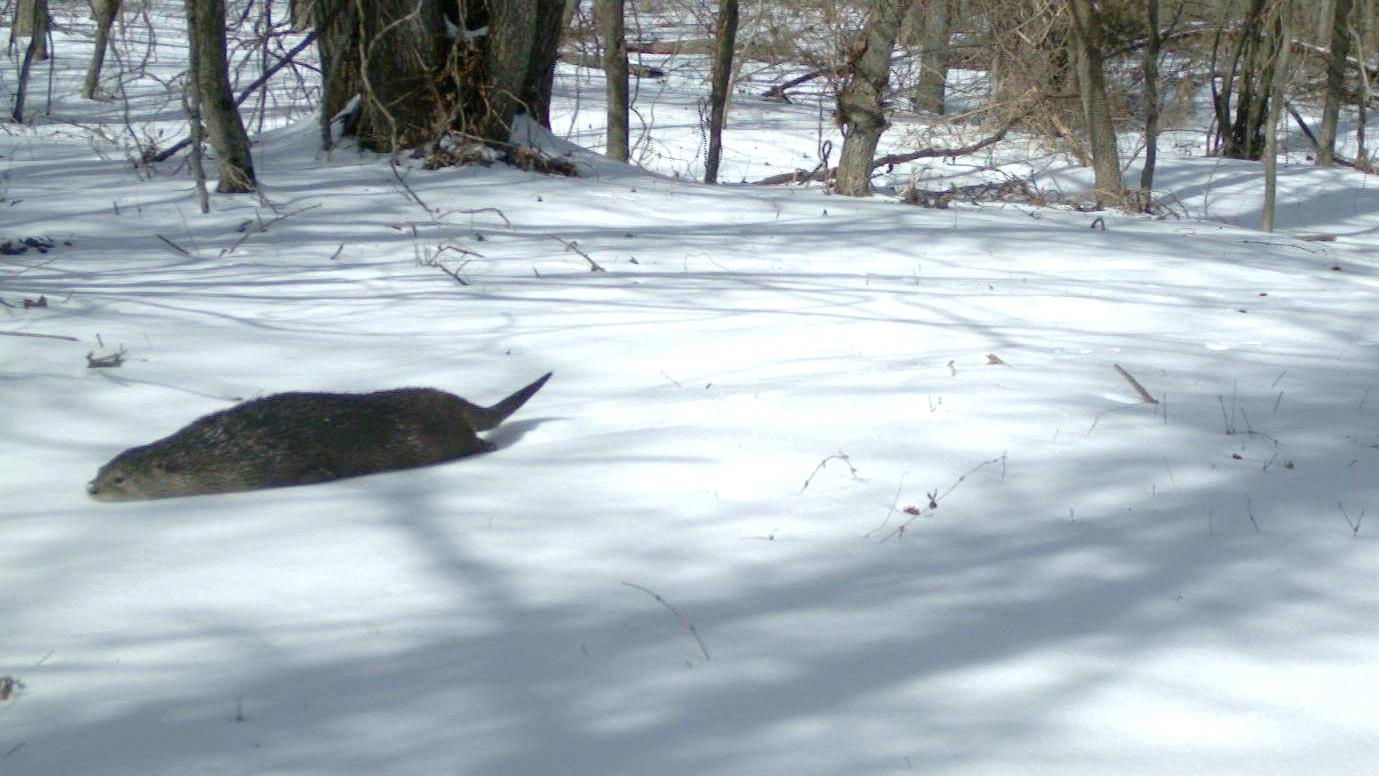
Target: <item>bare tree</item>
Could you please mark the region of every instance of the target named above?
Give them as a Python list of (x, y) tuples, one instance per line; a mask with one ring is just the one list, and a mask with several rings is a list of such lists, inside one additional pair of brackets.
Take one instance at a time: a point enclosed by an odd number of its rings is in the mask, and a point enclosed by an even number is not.
[[(510, 141), (513, 119), (521, 111), (540, 117), (542, 94), (547, 105), (564, 0), (316, 0), (315, 25), (323, 72), (323, 136), (328, 136), (328, 119), (346, 113), (344, 132), (355, 136), (362, 147), (389, 153), (404, 148), (438, 149), (434, 142), (447, 133), (505, 148)], [(357, 110), (346, 111), (359, 97)]]
[(1104, 60), (1105, 26), (1100, 4), (1094, 0), (1070, 0), (1076, 44), (1077, 74), (1095, 175), (1095, 200), (1099, 207), (1118, 201), (1123, 197), (1123, 191), (1117, 142), (1106, 85)]
[(29, 36), (32, 44), (36, 39), (37, 47), (35, 61), (48, 60), (50, 53), (46, 44), (50, 29), (49, 0), (18, 0), (14, 6), (14, 24), (12, 30), (12, 35)]
[(82, 94), (86, 99), (96, 99), (101, 73), (114, 21), (120, 11), (120, 0), (91, 0), (96, 26), (96, 35), (93, 52), (86, 74)]
[(607, 118), (605, 154), (610, 158), (626, 162), (629, 157), (629, 81), (627, 51), (624, 20), (624, 0), (594, 0), (593, 10), (602, 45), (602, 62), (606, 83)]
[(1276, 174), (1278, 143), (1278, 126), (1285, 97), (1285, 89), (1288, 78), (1288, 60), (1292, 45), (1291, 37), (1293, 8), (1291, 0), (1279, 0), (1272, 25), (1275, 29), (1272, 74), (1263, 160), (1265, 179), (1265, 191), (1261, 219), (1261, 230), (1268, 232), (1273, 231), (1275, 223), (1276, 199)]
[(1349, 18), (1352, 8), (1352, 0), (1332, 0), (1333, 4), (1329, 28), (1330, 48), (1327, 64), (1326, 88), (1322, 119), (1319, 129), (1320, 134), (1317, 165), (1332, 165), (1334, 161), (1338, 117), (1344, 82), (1346, 61), (1349, 54), (1351, 34), (1349, 27)]
[(558, 55), (561, 38), (569, 26), (570, 15), (566, 0), (539, 0), (530, 62), (527, 68), (526, 81), (522, 96), (522, 103), (527, 113), (543, 126), (550, 129), (550, 106), (554, 81), (555, 65)]
[[(22, 62), (12, 117), (15, 122), (22, 122), (32, 67), (34, 62), (47, 58), (46, 39), (48, 12), (47, 0), (29, 0), (28, 6), (21, 2), (16, 7), (16, 14), (27, 12), (27, 27), (30, 39)], [(18, 23), (22, 16), (16, 16), (15, 30), (21, 28)]]
[(870, 191), (870, 174), (873, 158), (881, 135), (888, 125), (882, 100), (889, 78), (892, 52), (900, 25), (912, 0), (870, 0), (861, 30), (846, 53), (844, 67), (845, 81), (837, 96), (837, 119), (842, 128), (844, 141), (837, 172), (836, 191), (849, 196), (866, 196)]
[[(1268, 95), (1270, 88), (1268, 47), (1264, 32), (1264, 13), (1267, 0), (1249, 0), (1243, 20), (1236, 21), (1229, 16), (1230, 6), (1223, 6), (1213, 45), (1211, 71), (1216, 72), (1222, 43), (1228, 38), (1227, 31), (1232, 31), (1235, 41), (1219, 81), (1212, 79), (1213, 99), (1216, 116), (1216, 148), (1220, 154), (1232, 158), (1259, 159), (1264, 141), (1264, 123), (1267, 117)], [(1232, 97), (1234, 93), (1234, 111), (1232, 116)]]
[(1152, 190), (1157, 157), (1157, 143), (1159, 131), (1160, 103), (1158, 88), (1158, 71), (1162, 40), (1159, 24), (1160, 0), (1145, 0), (1146, 32), (1146, 42), (1143, 59), (1145, 119), (1144, 131), (1145, 141), (1145, 159), (1140, 178), (1140, 206), (1147, 211), (1152, 208)]
[(224, 0), (186, 0), (186, 8), (190, 47), (189, 89), (196, 89), (196, 102), (205, 121), (206, 134), (215, 150), (219, 179), (217, 191), (223, 193), (253, 192), (257, 187), (249, 144), (232, 92), (228, 73)]
[(719, 0), (719, 10), (716, 24), (710, 98), (709, 135), (705, 169), (705, 183), (717, 183), (722, 147), (722, 132), (725, 124), (739, 12), (739, 0)]
[[(1359, 70), (1360, 78), (1360, 86), (1356, 99), (1357, 116), (1356, 137), (1357, 146), (1356, 161), (1357, 167), (1367, 171), (1372, 169), (1368, 155), (1366, 140), (1367, 128), (1367, 105), (1371, 96), (1371, 90), (1368, 69), (1362, 66)], [(1366, 61), (1366, 43), (1374, 6), (1373, 2), (1364, 2), (1357, 10), (1355, 22), (1351, 31), (1354, 39), (1356, 58), (1362, 63)]]
[[(478, 133), (483, 138), (504, 142), (510, 138), (513, 117), (526, 109), (521, 99), (529, 84), (528, 72), (534, 60), (541, 60), (536, 51), (537, 25), (548, 19), (541, 12), (541, 0), (488, 0), (484, 3), (487, 13), (488, 32), (484, 37), (483, 62), (488, 75), (483, 98), (485, 109), (479, 116)], [(554, 57), (549, 60), (554, 66)]]
[(289, 14), (291, 29), (300, 32), (312, 29), (315, 11), (314, 7), (316, 0), (289, 0)]
[(920, 0), (912, 5), (910, 14), (918, 29), (918, 42), (920, 50), (920, 72), (913, 94), (913, 102), (915, 110), (943, 116), (946, 91), (947, 65), (949, 56), (952, 15), (951, 0)]

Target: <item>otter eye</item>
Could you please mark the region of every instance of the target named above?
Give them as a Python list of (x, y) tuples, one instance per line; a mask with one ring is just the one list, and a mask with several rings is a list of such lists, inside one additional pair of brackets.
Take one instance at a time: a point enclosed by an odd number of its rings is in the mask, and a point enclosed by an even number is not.
[(121, 476), (116, 476), (113, 480), (113, 484), (118, 485), (125, 483), (125, 477)]

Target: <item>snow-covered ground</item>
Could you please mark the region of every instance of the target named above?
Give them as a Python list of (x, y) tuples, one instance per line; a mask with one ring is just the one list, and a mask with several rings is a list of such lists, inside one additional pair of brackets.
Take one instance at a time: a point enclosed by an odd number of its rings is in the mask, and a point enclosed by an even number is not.
[[(1349, 170), (1282, 169), (1280, 233), (1255, 233), (1262, 184), (1256, 165), (1165, 153), (1158, 182), (1188, 217), (1161, 221), (1125, 216), (1016, 206), (927, 210), (791, 187), (703, 186), (667, 175), (689, 172), (698, 130), (686, 120), (656, 122), (655, 141), (676, 150), (657, 175), (577, 155), (586, 176), (568, 180), (495, 167), (424, 171), (348, 150), (320, 154), (310, 117), (267, 132), (255, 153), (267, 198), (218, 196), (201, 216), (187, 174), (170, 161), (149, 179), (124, 162), (122, 102), (84, 103), (73, 96), (85, 38), (63, 36), (54, 115), (0, 134), (0, 238), (52, 237), (50, 251), (0, 257), (0, 439), (0, 674), (21, 682), (0, 706), (0, 774), (11, 775), (678, 774), (1366, 774), (1379, 764), (1379, 542), (1379, 456), (1379, 185)], [(126, 504), (91, 502), (83, 485), (109, 457), (242, 399), (285, 390), (359, 390), (430, 384), (488, 403), (551, 369), (556, 376), (515, 418), (490, 435), (500, 450), (451, 464), (298, 488)], [(775, 154), (775, 170), (815, 158), (817, 109), (741, 101), (732, 120)], [(597, 120), (588, 79), (566, 73), (555, 126)], [(665, 87), (662, 113), (693, 110), (697, 94)], [(85, 357), (123, 350), (123, 367), (89, 370)], [(1145, 404), (1115, 365), (1132, 374), (1159, 403)], [(1084, 173), (1060, 168), (1047, 174), (1072, 186)], [(772, 173), (742, 165), (728, 180)], [(728, 159), (762, 158), (739, 143)]]

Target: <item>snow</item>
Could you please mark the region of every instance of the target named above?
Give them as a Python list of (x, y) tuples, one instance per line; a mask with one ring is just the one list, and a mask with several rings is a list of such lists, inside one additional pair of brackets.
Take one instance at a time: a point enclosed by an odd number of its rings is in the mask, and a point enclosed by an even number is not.
[[(1254, 165), (1165, 153), (1158, 179), (1185, 211), (1177, 220), (1013, 206), (927, 210), (800, 189), (692, 184), (694, 121), (668, 120), (652, 129), (668, 155), (650, 173), (576, 153), (584, 178), (545, 177), (500, 166), (426, 171), (354, 151), (319, 152), (313, 120), (283, 118), (254, 149), (266, 196), (212, 196), (212, 214), (198, 214), (189, 176), (171, 161), (150, 177), (130, 168), (120, 144), (61, 121), (67, 109), (121, 127), (120, 104), (76, 100), (85, 36), (61, 37), (55, 113), (0, 136), (5, 237), (52, 236), (55, 247), (0, 261), (1, 331), (77, 338), (0, 337), (5, 466), (0, 468), (0, 672), (24, 685), (0, 706), (0, 774), (695, 774), (1358, 774), (1379, 762), (1379, 551), (1367, 509), (1379, 507), (1379, 334), (1375, 316), (1379, 191), (1365, 175), (1295, 163), (1281, 169), (1279, 234), (1253, 232), (1263, 185)], [(296, 488), (116, 505), (88, 500), (83, 485), (108, 458), (239, 400), (286, 390), (358, 391), (429, 384), (489, 403), (551, 369), (555, 378), (491, 438), (499, 451), (445, 465)], [(809, 110), (743, 99), (733, 116), (776, 146), (776, 167), (750, 168), (738, 144), (729, 181), (780, 172), (818, 147)], [(564, 121), (593, 122), (600, 106), (572, 77), (562, 80)], [(694, 108), (688, 78), (663, 85), (662, 117)], [(176, 119), (152, 101), (142, 130), (177, 137)], [(88, 370), (85, 357), (125, 348), (126, 364)], [(1047, 181), (1073, 189), (1086, 171), (1050, 166)], [(1145, 404), (1113, 366), (1123, 366), (1161, 403)], [(1317, 231), (1339, 235), (1331, 244), (1295, 239)]]

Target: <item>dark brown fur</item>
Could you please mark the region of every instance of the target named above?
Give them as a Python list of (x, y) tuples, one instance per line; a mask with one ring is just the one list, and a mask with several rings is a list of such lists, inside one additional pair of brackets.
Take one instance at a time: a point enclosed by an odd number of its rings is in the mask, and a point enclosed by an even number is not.
[(492, 444), (479, 438), (476, 432), (494, 428), (526, 402), (551, 377), (549, 373), (491, 407), (480, 407), (452, 394), (435, 389), (409, 388), (362, 394), (318, 393), (284, 393), (253, 400), (200, 418), (169, 437), (124, 451), (101, 468), (87, 491), (96, 500), (121, 501), (207, 494), (316, 483), (347, 477), (434, 464), (494, 449)]

